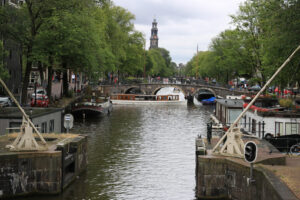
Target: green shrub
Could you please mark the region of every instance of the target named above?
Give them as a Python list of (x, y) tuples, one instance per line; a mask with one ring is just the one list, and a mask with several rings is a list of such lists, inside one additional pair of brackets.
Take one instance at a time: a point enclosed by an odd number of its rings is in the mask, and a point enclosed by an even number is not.
[(280, 105), (280, 106), (288, 108), (292, 108), (293, 106), (293, 100), (291, 99), (280, 99), (279, 103)]
[(70, 98), (74, 97), (74, 93), (73, 89), (72, 89), (68, 91), (67, 96), (69, 98)]

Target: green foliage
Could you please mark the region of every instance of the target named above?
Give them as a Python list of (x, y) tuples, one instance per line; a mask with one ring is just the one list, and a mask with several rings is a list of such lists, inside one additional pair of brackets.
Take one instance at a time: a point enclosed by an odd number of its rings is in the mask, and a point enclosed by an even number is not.
[(4, 62), (3, 58), (6, 57), (7, 54), (6, 53), (3, 47), (3, 43), (0, 39), (0, 78), (3, 79), (7, 78), (8, 77), (8, 73), (6, 69), (5, 70)]
[(154, 76), (158, 76), (167, 77), (172, 76), (175, 72), (176, 68), (175, 70), (176, 65), (172, 64), (170, 54), (169, 56), (169, 51), (163, 48), (154, 48), (156, 49), (151, 49), (147, 52), (146, 59), (146, 71), (148, 75)]
[(280, 105), (281, 106), (287, 108), (292, 108), (293, 106), (293, 100), (291, 99), (280, 99), (279, 103)]
[[(146, 53), (144, 50), (145, 39), (142, 33), (135, 30), (133, 22), (134, 15), (122, 7), (116, 6), (109, 0), (84, 0), (80, 1), (74, 0), (65, 1), (57, 0), (28, 0), (18, 9), (10, 6), (0, 7), (0, 32), (3, 37), (7, 39), (11, 39), (17, 42), (22, 46), (24, 58), (24, 68), (23, 89), (22, 93), (26, 94), (27, 87), (29, 80), (29, 76), (32, 66), (42, 62), (42, 67), (48, 67), (55, 71), (65, 72), (69, 70), (73, 72), (83, 72), (90, 77), (95, 80), (109, 72), (117, 74), (124, 77), (129, 76), (137, 76), (143, 74), (146, 57)], [(166, 68), (158, 72), (170, 75), (171, 70), (169, 52), (165, 50), (161, 52), (165, 59)], [(163, 62), (163, 58), (159, 60), (155, 62)]]
[[(198, 72), (200, 77), (206, 76), (216, 78), (220, 82), (226, 82), (231, 79), (239, 77), (243, 77), (251, 80), (253, 84), (258, 84), (262, 85), (286, 59), (290, 54), (300, 43), (300, 0), (282, 0), (274, 1), (252, 0), (247, 0), (240, 6), (238, 14), (232, 17), (233, 29), (224, 31), (211, 41), (211, 43), (208, 55), (204, 55), (201, 51), (195, 58), (195, 56), (187, 63), (185, 71), (187, 75), (191, 75), (195, 76)], [(284, 86), (294, 86), (300, 79), (300, 57), (298, 53), (293, 59), (279, 75), (272, 84)], [(203, 60), (209, 60), (208, 64)], [(209, 59), (204, 59), (204, 57), (209, 57)]]
[(71, 98), (73, 98), (75, 94), (74, 95), (74, 90), (70, 89), (72, 90), (69, 90), (66, 97)]

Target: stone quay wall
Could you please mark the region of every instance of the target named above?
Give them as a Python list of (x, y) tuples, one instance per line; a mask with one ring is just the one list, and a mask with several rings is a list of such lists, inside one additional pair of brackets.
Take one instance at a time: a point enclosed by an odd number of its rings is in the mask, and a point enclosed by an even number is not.
[(245, 165), (239, 162), (223, 157), (216, 157), (204, 155), (196, 156), (196, 195), (198, 199), (226, 199), (249, 200), (255, 199), (260, 200), (281, 200), (285, 199), (294, 200), (298, 199), (282, 181), (269, 171), (259, 166), (255, 167), (254, 166), (253, 175), (254, 182), (250, 183), (246, 179), (250, 177), (250, 165)]
[(62, 192), (64, 188), (71, 184), (81, 172), (85, 170), (87, 166), (87, 136), (78, 136), (69, 138), (50, 147), (53, 150), (37, 152), (5, 152), (0, 153), (0, 199), (5, 198), (10, 198), (18, 196), (27, 196), (35, 194), (58, 194)]
[(0, 156), (0, 197), (5, 197), (23, 195), (33, 193), (44, 193), (55, 194), (60, 192), (61, 176), (61, 152), (57, 151), (52, 152), (38, 153), (37, 152), (25, 153), (17, 152), (19, 153), (8, 153)]

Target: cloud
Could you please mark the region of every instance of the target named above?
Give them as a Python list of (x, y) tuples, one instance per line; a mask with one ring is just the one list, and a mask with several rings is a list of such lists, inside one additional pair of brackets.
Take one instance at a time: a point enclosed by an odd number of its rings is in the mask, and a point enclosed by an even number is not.
[(115, 5), (122, 6), (136, 16), (136, 20), (134, 21), (136, 29), (145, 34), (147, 42), (146, 46), (149, 47), (149, 41), (152, 22), (154, 17), (158, 20), (158, 28), (159, 46), (169, 50), (173, 61), (177, 63), (185, 63), (189, 61), (196, 52), (197, 44), (198, 44), (200, 50), (204, 51), (208, 49), (211, 39), (217, 36), (221, 31), (230, 28), (230, 14), (235, 14), (238, 10), (239, 4), (245, 0), (161, 0), (114, 0)]

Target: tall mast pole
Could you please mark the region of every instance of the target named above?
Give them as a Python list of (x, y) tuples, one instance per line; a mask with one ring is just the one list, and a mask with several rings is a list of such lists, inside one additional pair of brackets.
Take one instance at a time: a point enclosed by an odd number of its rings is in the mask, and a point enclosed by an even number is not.
[[(277, 70), (273, 75), (267, 82), (263, 87), (256, 95), (243, 111), (231, 125), (230, 127), (220, 140), (218, 142), (213, 149), (213, 152), (215, 152), (219, 146), (229, 134), (235, 134), (232, 132), (234, 127), (238, 124), (240, 120), (243, 116), (254, 103), (256, 100), (261, 94), (275, 78), (279, 73), (288, 63), (297, 52), (299, 49), (300, 51), (300, 44), (294, 51), (286, 60)], [(221, 152), (223, 148), (223, 151), (228, 144), (229, 144), (228, 139), (223, 146), (221, 150)]]
[(197, 52), (196, 57), (196, 81), (198, 78), (198, 43), (197, 45), (197, 50), (196, 54)]

